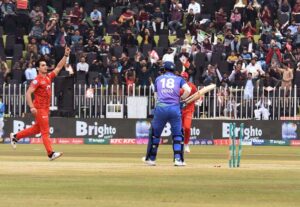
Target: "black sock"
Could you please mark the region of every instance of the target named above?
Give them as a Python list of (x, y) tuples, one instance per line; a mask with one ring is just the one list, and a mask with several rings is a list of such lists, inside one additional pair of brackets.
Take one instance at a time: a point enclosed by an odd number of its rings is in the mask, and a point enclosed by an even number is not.
[(51, 152), (48, 156), (50, 159), (54, 153), (55, 152)]
[(18, 140), (16, 136), (16, 134), (13, 135), (13, 140), (14, 142), (18, 142)]

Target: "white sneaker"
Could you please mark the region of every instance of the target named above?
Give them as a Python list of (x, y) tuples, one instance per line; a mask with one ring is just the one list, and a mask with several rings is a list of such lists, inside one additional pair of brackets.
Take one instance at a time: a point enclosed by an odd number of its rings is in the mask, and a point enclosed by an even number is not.
[(174, 164), (174, 166), (186, 166), (186, 163), (178, 159), (175, 159)]
[(14, 136), (14, 133), (10, 133), (10, 142), (13, 149), (15, 150), (17, 146), (17, 141)]
[(52, 161), (62, 156), (63, 154), (63, 152), (52, 152), (54, 153), (50, 156), (52, 157), (49, 157), (49, 160)]
[(190, 149), (188, 144), (187, 144), (185, 145), (184, 146), (184, 150), (186, 153), (190, 153)]
[(142, 161), (149, 166), (156, 166), (156, 162), (149, 159), (150, 160), (146, 160), (146, 157), (144, 157), (143, 156)]

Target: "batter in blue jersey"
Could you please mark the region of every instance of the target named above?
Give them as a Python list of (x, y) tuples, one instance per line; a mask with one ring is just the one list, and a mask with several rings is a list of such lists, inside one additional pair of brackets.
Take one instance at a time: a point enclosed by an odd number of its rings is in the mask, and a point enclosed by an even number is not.
[[(152, 127), (148, 145), (147, 152), (145, 159), (146, 164), (151, 165), (156, 165), (155, 162), (161, 134), (167, 122), (170, 122), (173, 141), (174, 161), (174, 166), (185, 166), (183, 150), (183, 143), (184, 139), (183, 137), (181, 117), (180, 100), (181, 98), (184, 99), (190, 94), (191, 90), (190, 88), (183, 78), (174, 74), (175, 68), (174, 63), (170, 62), (164, 62), (164, 68), (166, 72), (155, 80), (155, 88), (156, 106), (154, 112), (154, 118), (151, 124)], [(181, 87), (184, 91), (183, 95), (180, 98), (180, 91)]]

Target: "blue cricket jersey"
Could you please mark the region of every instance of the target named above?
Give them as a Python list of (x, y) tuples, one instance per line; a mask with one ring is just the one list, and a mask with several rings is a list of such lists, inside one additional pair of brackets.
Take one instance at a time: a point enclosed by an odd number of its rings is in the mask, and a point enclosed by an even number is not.
[(180, 103), (180, 88), (186, 83), (184, 79), (181, 77), (169, 72), (166, 73), (156, 78), (155, 83), (155, 92), (157, 92), (157, 106), (175, 105), (179, 105)]

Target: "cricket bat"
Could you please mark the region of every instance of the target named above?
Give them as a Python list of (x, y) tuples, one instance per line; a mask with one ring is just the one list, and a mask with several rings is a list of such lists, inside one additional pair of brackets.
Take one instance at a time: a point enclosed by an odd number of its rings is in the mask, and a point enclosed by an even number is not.
[(216, 84), (212, 84), (208, 86), (206, 86), (203, 88), (199, 90), (195, 93), (187, 98), (183, 101), (186, 104), (188, 104), (198, 99), (202, 96), (210, 91), (215, 89), (216, 88)]

